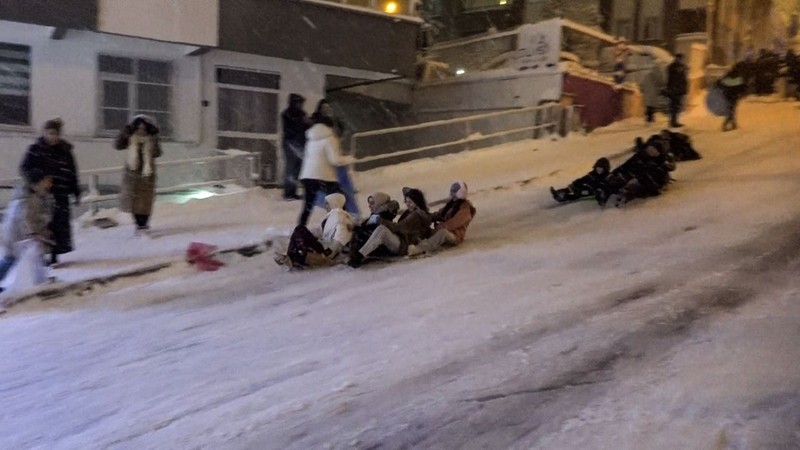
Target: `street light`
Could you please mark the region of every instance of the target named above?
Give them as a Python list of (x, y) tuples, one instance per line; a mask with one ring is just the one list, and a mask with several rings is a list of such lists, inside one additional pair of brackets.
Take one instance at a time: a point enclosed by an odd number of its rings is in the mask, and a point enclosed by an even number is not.
[(385, 13), (393, 14), (397, 13), (398, 9), (398, 4), (394, 1), (390, 1), (385, 4), (384, 9)]

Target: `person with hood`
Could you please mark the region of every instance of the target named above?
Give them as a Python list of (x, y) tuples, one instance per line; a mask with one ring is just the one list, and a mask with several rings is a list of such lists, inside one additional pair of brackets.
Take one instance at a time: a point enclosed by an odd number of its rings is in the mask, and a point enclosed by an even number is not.
[(20, 245), (24, 240), (33, 239), (37, 241), (40, 252), (44, 255), (46, 247), (54, 243), (49, 239), (52, 234), (49, 227), (53, 212), (54, 200), (50, 192), (53, 185), (53, 177), (38, 169), (29, 169), (28, 174), (28, 179), (19, 187), (15, 191), (13, 200), (9, 204), (3, 219), (0, 246), (3, 252), (3, 256), (0, 260), (0, 281), (1, 283), (20, 256)]
[(584, 176), (575, 180), (566, 187), (557, 190), (551, 186), (550, 191), (554, 199), (560, 203), (577, 200), (584, 197), (595, 196), (606, 186), (610, 171), (610, 161), (604, 157), (598, 159), (594, 164), (591, 171)]
[(697, 150), (693, 146), (689, 135), (682, 133), (675, 132), (665, 129), (661, 131), (660, 135), (654, 135), (651, 139), (659, 136), (665, 145), (668, 152), (672, 153), (676, 161), (689, 161), (702, 159), (702, 157)]
[(136, 236), (148, 235), (150, 227), (149, 223), (155, 200), (156, 178), (156, 159), (162, 155), (159, 139), (160, 131), (154, 118), (144, 115), (136, 115), (132, 121), (121, 130), (114, 144), (115, 150), (126, 151), (123, 173), (120, 200), (120, 208), (123, 212), (130, 213), (134, 218)]
[(348, 263), (351, 267), (357, 268), (361, 266), (365, 258), (369, 257), (377, 249), (383, 245), (392, 255), (406, 255), (409, 244), (417, 244), (423, 239), (430, 237), (431, 233), (431, 216), (423, 193), (418, 189), (403, 187), (404, 200), (407, 208), (400, 217), (396, 223), (384, 219), (378, 214), (372, 214), (367, 223), (378, 225), (367, 241), (358, 251), (351, 253)]
[(328, 212), (321, 222), (321, 230), (319, 238), (305, 226), (300, 225), (296, 226), (291, 236), (286, 254), (277, 254), (275, 260), (280, 265), (287, 265), (294, 267), (326, 266), (334, 264), (335, 259), (350, 242), (353, 234), (354, 223), (352, 216), (343, 209), (345, 198), (340, 192), (327, 195), (325, 205)]
[(297, 187), (306, 141), (306, 131), (311, 127), (311, 122), (303, 108), (305, 101), (304, 97), (295, 93), (290, 93), (288, 107), (282, 112), (281, 117), (283, 132), (283, 140), (282, 145), (284, 154), (285, 168), (283, 199), (288, 200), (298, 200), (302, 198), (297, 193)]
[(299, 225), (306, 226), (314, 206), (315, 199), (319, 191), (329, 194), (341, 191), (337, 178), (336, 167), (348, 165), (349, 160), (342, 155), (339, 139), (335, 132), (332, 108), (327, 101), (323, 99), (319, 103), (312, 117), (313, 124), (306, 132), (307, 141), (305, 148), (305, 153), (300, 174), (300, 181), (304, 189), (304, 204), (298, 221)]
[(739, 100), (745, 95), (746, 89), (744, 78), (741, 74), (741, 70), (738, 65), (734, 65), (730, 71), (717, 82), (717, 85), (721, 90), (728, 103), (728, 109), (726, 117), (722, 127), (723, 132), (737, 129), (738, 125), (736, 121), (736, 110)]
[(669, 173), (676, 168), (673, 155), (667, 151), (661, 139), (652, 139), (647, 142), (644, 151), (636, 153), (611, 173), (608, 180), (608, 196), (598, 197), (598, 202), (602, 207), (612, 194), (616, 196), (615, 206), (619, 208), (624, 206), (631, 200), (635, 198), (642, 198), (659, 195), (671, 179)]
[[(392, 200), (390, 196), (383, 192), (377, 192), (367, 197), (367, 201), (370, 215), (375, 214), (379, 215), (383, 219), (392, 222), (396, 217), (399, 211), (399, 204), (396, 200)], [(377, 223), (370, 223), (369, 217), (360, 224), (355, 226), (350, 244), (350, 253), (352, 254), (358, 251), (367, 241), (375, 230), (380, 225)], [(382, 246), (371, 253), (375, 256), (383, 256), (391, 253), (384, 247)]]
[(646, 123), (654, 123), (655, 112), (661, 108), (662, 100), (662, 91), (664, 91), (664, 81), (661, 67), (656, 63), (647, 74), (642, 82), (641, 87), (645, 109)]
[(32, 184), (31, 179), (32, 170), (41, 170), (45, 176), (52, 176), (53, 184), (51, 191), (55, 202), (50, 227), (54, 244), (50, 249), (51, 253), (49, 264), (57, 264), (58, 256), (73, 251), (73, 244), (71, 224), (71, 207), (70, 196), (74, 196), (74, 205), (80, 204), (80, 191), (77, 166), (72, 152), (73, 146), (62, 137), (63, 122), (59, 117), (45, 122), (43, 136), (30, 146), (20, 166), (20, 172), (28, 184)]
[(688, 85), (687, 68), (683, 61), (683, 54), (679, 53), (675, 55), (674, 60), (668, 67), (667, 86), (665, 92), (670, 101), (670, 126), (675, 128), (684, 126), (678, 120), (678, 116), (682, 108), (684, 98), (688, 91)]
[(450, 197), (447, 203), (439, 210), (433, 213), (431, 217), (434, 227), (434, 231), (431, 237), (422, 240), (417, 244), (409, 244), (407, 251), (408, 256), (414, 256), (424, 253), (430, 254), (445, 246), (458, 246), (464, 241), (468, 227), (476, 213), (476, 209), (467, 198), (468, 190), (466, 183), (458, 181), (452, 184), (450, 188)]

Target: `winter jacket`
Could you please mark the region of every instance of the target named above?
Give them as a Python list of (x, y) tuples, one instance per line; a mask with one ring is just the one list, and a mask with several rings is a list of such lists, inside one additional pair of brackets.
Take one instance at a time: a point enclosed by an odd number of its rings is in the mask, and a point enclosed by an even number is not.
[(337, 182), (337, 177), (335, 167), (340, 166), (347, 165), (349, 160), (342, 155), (339, 141), (332, 128), (318, 122), (306, 132), (307, 141), (305, 148), (305, 153), (299, 179), (311, 179), (332, 182)]
[(687, 69), (686, 65), (676, 59), (668, 67), (667, 90), (667, 94), (672, 98), (681, 97), (686, 95), (688, 91), (688, 86)]
[[(395, 219), (399, 210), (399, 203), (395, 200), (391, 200), (387, 194), (381, 193), (371, 195), (376, 201), (376, 208), (374, 213), (379, 215), (383, 219), (390, 222)], [(351, 254), (361, 248), (367, 241), (375, 230), (380, 225), (377, 223), (373, 224), (369, 223), (369, 217), (354, 228), (352, 238), (350, 244), (350, 250)], [(389, 255), (390, 252), (382, 246), (371, 254), (374, 256)], [(379, 197), (384, 201), (377, 202)]]
[(463, 242), (465, 238), (467, 229), (476, 213), (476, 209), (467, 199), (451, 199), (438, 211), (432, 214), (432, 218), (435, 230), (445, 229), (453, 234), (456, 238), (455, 244), (457, 245)]
[(325, 197), (326, 201), (330, 207), (330, 211), (327, 213), (322, 222), (322, 235), (321, 240), (323, 244), (330, 243), (338, 243), (337, 250), (339, 250), (350, 242), (353, 234), (354, 221), (351, 215), (344, 210), (345, 200), (345, 196), (339, 193), (334, 193)]
[(717, 86), (721, 89), (723, 94), (730, 104), (735, 104), (746, 93), (745, 79), (736, 72), (730, 72), (717, 82)]
[(409, 244), (416, 244), (423, 239), (430, 237), (432, 233), (431, 228), (432, 219), (430, 214), (419, 208), (414, 210), (405, 210), (397, 222), (392, 222), (381, 218), (380, 224), (386, 227), (400, 238), (401, 244), (398, 254), (405, 255)]
[(16, 244), (26, 239), (36, 236), (44, 237), (48, 235), (48, 225), (51, 219), (54, 205), (52, 194), (37, 194), (26, 186), (15, 189), (14, 196), (7, 209), (2, 224), (1, 246), (5, 255), (14, 257), (18, 256), (16, 252)]
[(156, 168), (155, 159), (162, 155), (158, 134), (139, 137), (132, 135), (130, 129), (127, 127), (120, 132), (115, 142), (115, 149), (127, 152), (123, 174), (120, 198), (120, 209), (124, 212), (140, 215), (150, 215), (155, 200), (156, 178)]
[(73, 147), (70, 143), (64, 140), (53, 146), (48, 145), (43, 138), (39, 138), (35, 143), (30, 146), (20, 166), (21, 175), (27, 180), (31, 170), (38, 169), (53, 177), (53, 186), (51, 192), (56, 197), (67, 197), (73, 194), (77, 199), (80, 195), (78, 176), (78, 171), (72, 151)]
[(644, 106), (655, 108), (662, 105), (661, 97), (661, 93), (664, 88), (664, 81), (661, 68), (656, 64), (645, 77), (641, 84)]

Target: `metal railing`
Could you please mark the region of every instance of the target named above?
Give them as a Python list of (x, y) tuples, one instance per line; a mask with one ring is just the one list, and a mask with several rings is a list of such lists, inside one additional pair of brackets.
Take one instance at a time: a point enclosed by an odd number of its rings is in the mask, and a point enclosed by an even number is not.
[[(226, 154), (222, 151), (214, 150), (220, 155), (169, 161), (158, 161), (157, 166), (157, 193), (169, 193), (221, 184), (239, 184), (245, 186), (251, 186), (257, 183), (260, 178), (260, 155), (256, 153), (243, 152), (236, 154)], [(119, 197), (119, 188), (122, 182), (123, 166), (79, 171), (80, 180), (88, 185), (81, 199), (82, 203), (90, 204), (95, 213), (100, 203), (117, 201)], [(0, 179), (0, 184), (7, 193), (0, 201), (0, 212), (4, 209), (10, 199), (12, 188), (22, 182), (20, 177)]]
[(527, 139), (535, 139), (557, 132), (565, 134), (572, 128), (566, 125), (572, 114), (572, 108), (555, 103), (545, 105), (430, 122), (415, 125), (356, 133), (351, 136), (350, 147), (355, 162), (353, 166), (354, 170), (364, 170), (385, 165), (408, 161), (423, 157), (430, 157), (487, 147)]

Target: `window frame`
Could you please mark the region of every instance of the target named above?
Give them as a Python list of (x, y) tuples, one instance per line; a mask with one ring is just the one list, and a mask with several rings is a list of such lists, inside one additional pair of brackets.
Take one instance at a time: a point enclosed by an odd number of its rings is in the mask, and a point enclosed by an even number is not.
[[(103, 137), (114, 136), (118, 133), (119, 129), (106, 129), (104, 114), (105, 110), (123, 110), (128, 111), (128, 121), (136, 114), (146, 114), (150, 115), (157, 114), (166, 116), (166, 120), (159, 120), (159, 126), (161, 130), (161, 138), (171, 138), (175, 133), (173, 126), (175, 68), (172, 60), (156, 58), (104, 53), (99, 53), (96, 59), (97, 65), (96, 70), (98, 82), (97, 89), (98, 101), (96, 134)], [(163, 86), (167, 88), (167, 110), (139, 110), (139, 85)], [(105, 81), (114, 82), (123, 82), (127, 84), (128, 96), (128, 108), (106, 106), (105, 99)], [(166, 64), (169, 70), (167, 83), (140, 80), (140, 61)], [(132, 74), (126, 74), (101, 71), (100, 62), (101, 57), (122, 58), (132, 61)]]
[[(241, 132), (243, 131), (221, 130), (220, 127), (219, 106), (220, 102), (218, 99), (215, 127), (218, 137), (238, 138), (277, 139), (281, 133), (280, 122), (281, 107), (280, 103), (281, 93), (281, 85), (283, 78), (281, 72), (267, 70), (247, 68), (223, 65), (215, 65), (214, 69), (215, 85), (216, 91), (218, 96), (220, 89), (235, 90), (260, 93), (276, 94), (276, 102), (275, 133)], [(238, 84), (222, 83), (218, 81), (217, 74), (220, 69), (244, 72), (251, 72), (277, 76), (278, 82), (278, 88), (273, 88), (260, 87)]]
[[(13, 123), (0, 121), (0, 129), (15, 130), (26, 130), (32, 128), (32, 47), (29, 45), (2, 41), (0, 44), (9, 48), (4, 49), (0, 48), (0, 50), (6, 50), (11, 52), (24, 50), (26, 54), (26, 64), (25, 68), (27, 72), (27, 83), (25, 83), (25, 92), (27, 116), (24, 123)], [(19, 48), (16, 51), (13, 47)]]

